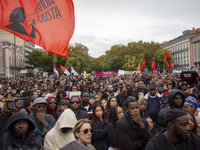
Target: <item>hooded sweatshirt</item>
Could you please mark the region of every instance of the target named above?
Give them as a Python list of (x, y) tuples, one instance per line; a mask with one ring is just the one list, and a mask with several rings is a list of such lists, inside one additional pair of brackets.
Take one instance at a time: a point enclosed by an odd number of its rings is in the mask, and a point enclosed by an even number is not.
[[(20, 150), (18, 149), (25, 150), (33, 150), (37, 149), (38, 150), (42, 150), (43, 148), (41, 142), (34, 137), (34, 133), (33, 131), (35, 128), (35, 126), (30, 117), (30, 116), (25, 113), (21, 112), (17, 112), (19, 113), (14, 114), (10, 117), (4, 116), (0, 114), (0, 126), (1, 124), (0, 133), (0, 149), (3, 150), (8, 150), (6, 149), (13, 150)], [(13, 126), (14, 122), (18, 120), (23, 120), (21, 119), (29, 121), (28, 122), (28, 130), (25, 139), (22, 141), (20, 137), (13, 131)], [(6, 126), (8, 131), (6, 134)]]
[[(44, 149), (47, 150), (58, 150), (66, 145), (71, 142), (75, 140), (75, 138), (72, 130), (74, 126), (77, 121), (77, 120), (74, 113), (71, 109), (66, 109), (61, 115), (57, 121), (56, 125), (46, 134), (44, 142)], [(72, 129), (70, 130), (66, 133), (63, 133), (61, 129), (63, 128), (68, 128)]]
[(178, 109), (182, 109), (185, 110), (183, 107), (183, 106), (185, 102), (185, 97), (182, 91), (181, 91), (177, 89), (173, 89), (172, 92), (171, 90), (168, 96), (168, 99), (169, 107), (163, 109), (159, 112), (156, 123), (160, 126), (164, 127), (165, 126), (164, 117), (166, 113), (166, 111), (167, 113), (169, 109), (177, 108), (175, 105), (174, 99), (177, 94), (179, 94), (183, 97), (183, 101), (181, 107)]
[(57, 121), (59, 117), (59, 113), (57, 113), (58, 109), (58, 100), (54, 97), (50, 97), (52, 96), (48, 97), (46, 100), (48, 104), (51, 99), (55, 99), (57, 103), (56, 105), (55, 112), (56, 113), (51, 112), (49, 104), (46, 105), (46, 112), (54, 117), (55, 120)]

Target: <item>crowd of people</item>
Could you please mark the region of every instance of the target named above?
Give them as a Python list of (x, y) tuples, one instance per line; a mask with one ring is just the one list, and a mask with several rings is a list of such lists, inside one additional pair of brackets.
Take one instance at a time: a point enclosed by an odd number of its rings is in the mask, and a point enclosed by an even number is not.
[[(160, 74), (140, 73), (140, 74), (117, 76), (119, 75), (91, 76), (85, 78), (81, 75), (75, 76), (62, 76), (58, 77), (54, 76), (44, 77), (38, 75), (34, 77), (4, 78), (0, 78), (0, 126), (0, 150), (8, 149), (16, 150), (20, 149), (27, 150), (60, 150), (70, 149), (79, 150), (79, 149), (100, 150), (167, 150), (171, 149), (176, 150), (200, 150), (200, 82), (198, 76), (192, 84), (183, 79), (179, 74)], [(70, 96), (69, 93), (78, 92), (79, 90), (81, 94), (76, 96)]]

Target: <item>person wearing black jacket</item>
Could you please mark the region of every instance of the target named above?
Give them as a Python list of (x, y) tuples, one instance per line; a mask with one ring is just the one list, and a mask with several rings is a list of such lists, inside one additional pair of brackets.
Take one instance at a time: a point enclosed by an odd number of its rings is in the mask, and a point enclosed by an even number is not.
[(34, 132), (35, 126), (30, 117), (30, 116), (25, 113), (21, 112), (16, 113), (12, 115), (11, 116), (12, 111), (11, 109), (9, 110), (7, 106), (7, 101), (4, 101), (4, 105), (0, 115), (0, 126), (1, 124), (0, 133), (0, 148), (1, 150), (5, 150), (9, 149), (16, 150), (20, 149), (23, 150), (44, 150), (40, 141), (34, 137)]
[(171, 109), (176, 108), (181, 109), (186, 111), (183, 107), (183, 106), (185, 102), (185, 97), (183, 93), (179, 90), (178, 89), (174, 89), (171, 91), (170, 92), (168, 96), (168, 99), (169, 107), (163, 109), (158, 113), (158, 117), (157, 118), (156, 123), (159, 128), (158, 128), (160, 132), (163, 128), (165, 128), (164, 117), (164, 116), (166, 113), (167, 112)]
[(108, 121), (107, 130), (108, 138), (110, 143), (110, 147), (115, 150), (119, 150), (118, 140), (117, 135), (116, 126), (116, 122), (124, 116), (124, 114), (122, 108), (120, 106), (116, 106), (112, 108), (110, 112), (109, 123)]
[(165, 116), (165, 121), (167, 129), (165, 129), (160, 132), (150, 139), (146, 146), (145, 150), (199, 150), (200, 146), (200, 137), (190, 131), (189, 122), (186, 112), (180, 109), (175, 108), (168, 111)]
[(133, 97), (137, 98), (137, 94), (136, 96), (135, 92), (133, 92), (133, 89), (130, 82), (126, 82), (125, 87), (122, 91), (122, 92), (119, 93), (117, 97), (118, 97), (119, 103), (119, 104), (122, 108), (125, 101), (129, 96), (133, 96)]
[(81, 102), (79, 98), (80, 97), (75, 96), (73, 97), (72, 97), (69, 103), (69, 106), (71, 110), (75, 113), (77, 121), (78, 120), (87, 118), (88, 119), (89, 119), (88, 114), (86, 111), (82, 110), (81, 109)]
[(103, 117), (103, 107), (98, 103), (94, 105), (93, 112), (93, 116), (91, 122), (92, 120), (92, 130), (93, 128), (92, 140), (91, 144), (95, 147), (96, 150), (107, 150), (109, 146), (107, 134), (107, 125), (108, 121)]
[(126, 104), (126, 109), (125, 116), (123, 116), (119, 121), (118, 119), (116, 127), (118, 138), (119, 146), (119, 150), (144, 150), (145, 146), (148, 141), (152, 136), (151, 132), (149, 130), (148, 124), (145, 120), (140, 117), (139, 107), (137, 101), (132, 97), (131, 97), (127, 99)]

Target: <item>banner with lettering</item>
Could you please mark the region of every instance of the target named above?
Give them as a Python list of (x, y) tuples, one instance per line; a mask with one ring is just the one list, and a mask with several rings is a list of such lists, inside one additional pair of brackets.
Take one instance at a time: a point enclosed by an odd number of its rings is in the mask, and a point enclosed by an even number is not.
[(44, 48), (48, 52), (54, 53), (61, 56), (68, 56), (68, 45), (69, 41), (73, 34), (74, 30), (75, 23), (74, 14), (74, 5), (72, 0), (1, 0), (0, 7), (0, 28), (16, 35), (25, 40), (29, 41), (38, 45)]

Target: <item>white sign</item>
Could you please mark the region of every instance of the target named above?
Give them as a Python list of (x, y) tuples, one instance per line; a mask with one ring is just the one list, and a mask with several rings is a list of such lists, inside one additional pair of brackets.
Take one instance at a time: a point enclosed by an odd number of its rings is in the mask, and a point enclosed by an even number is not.
[(20, 72), (21, 74), (26, 73), (27, 73), (27, 70), (20, 70)]

